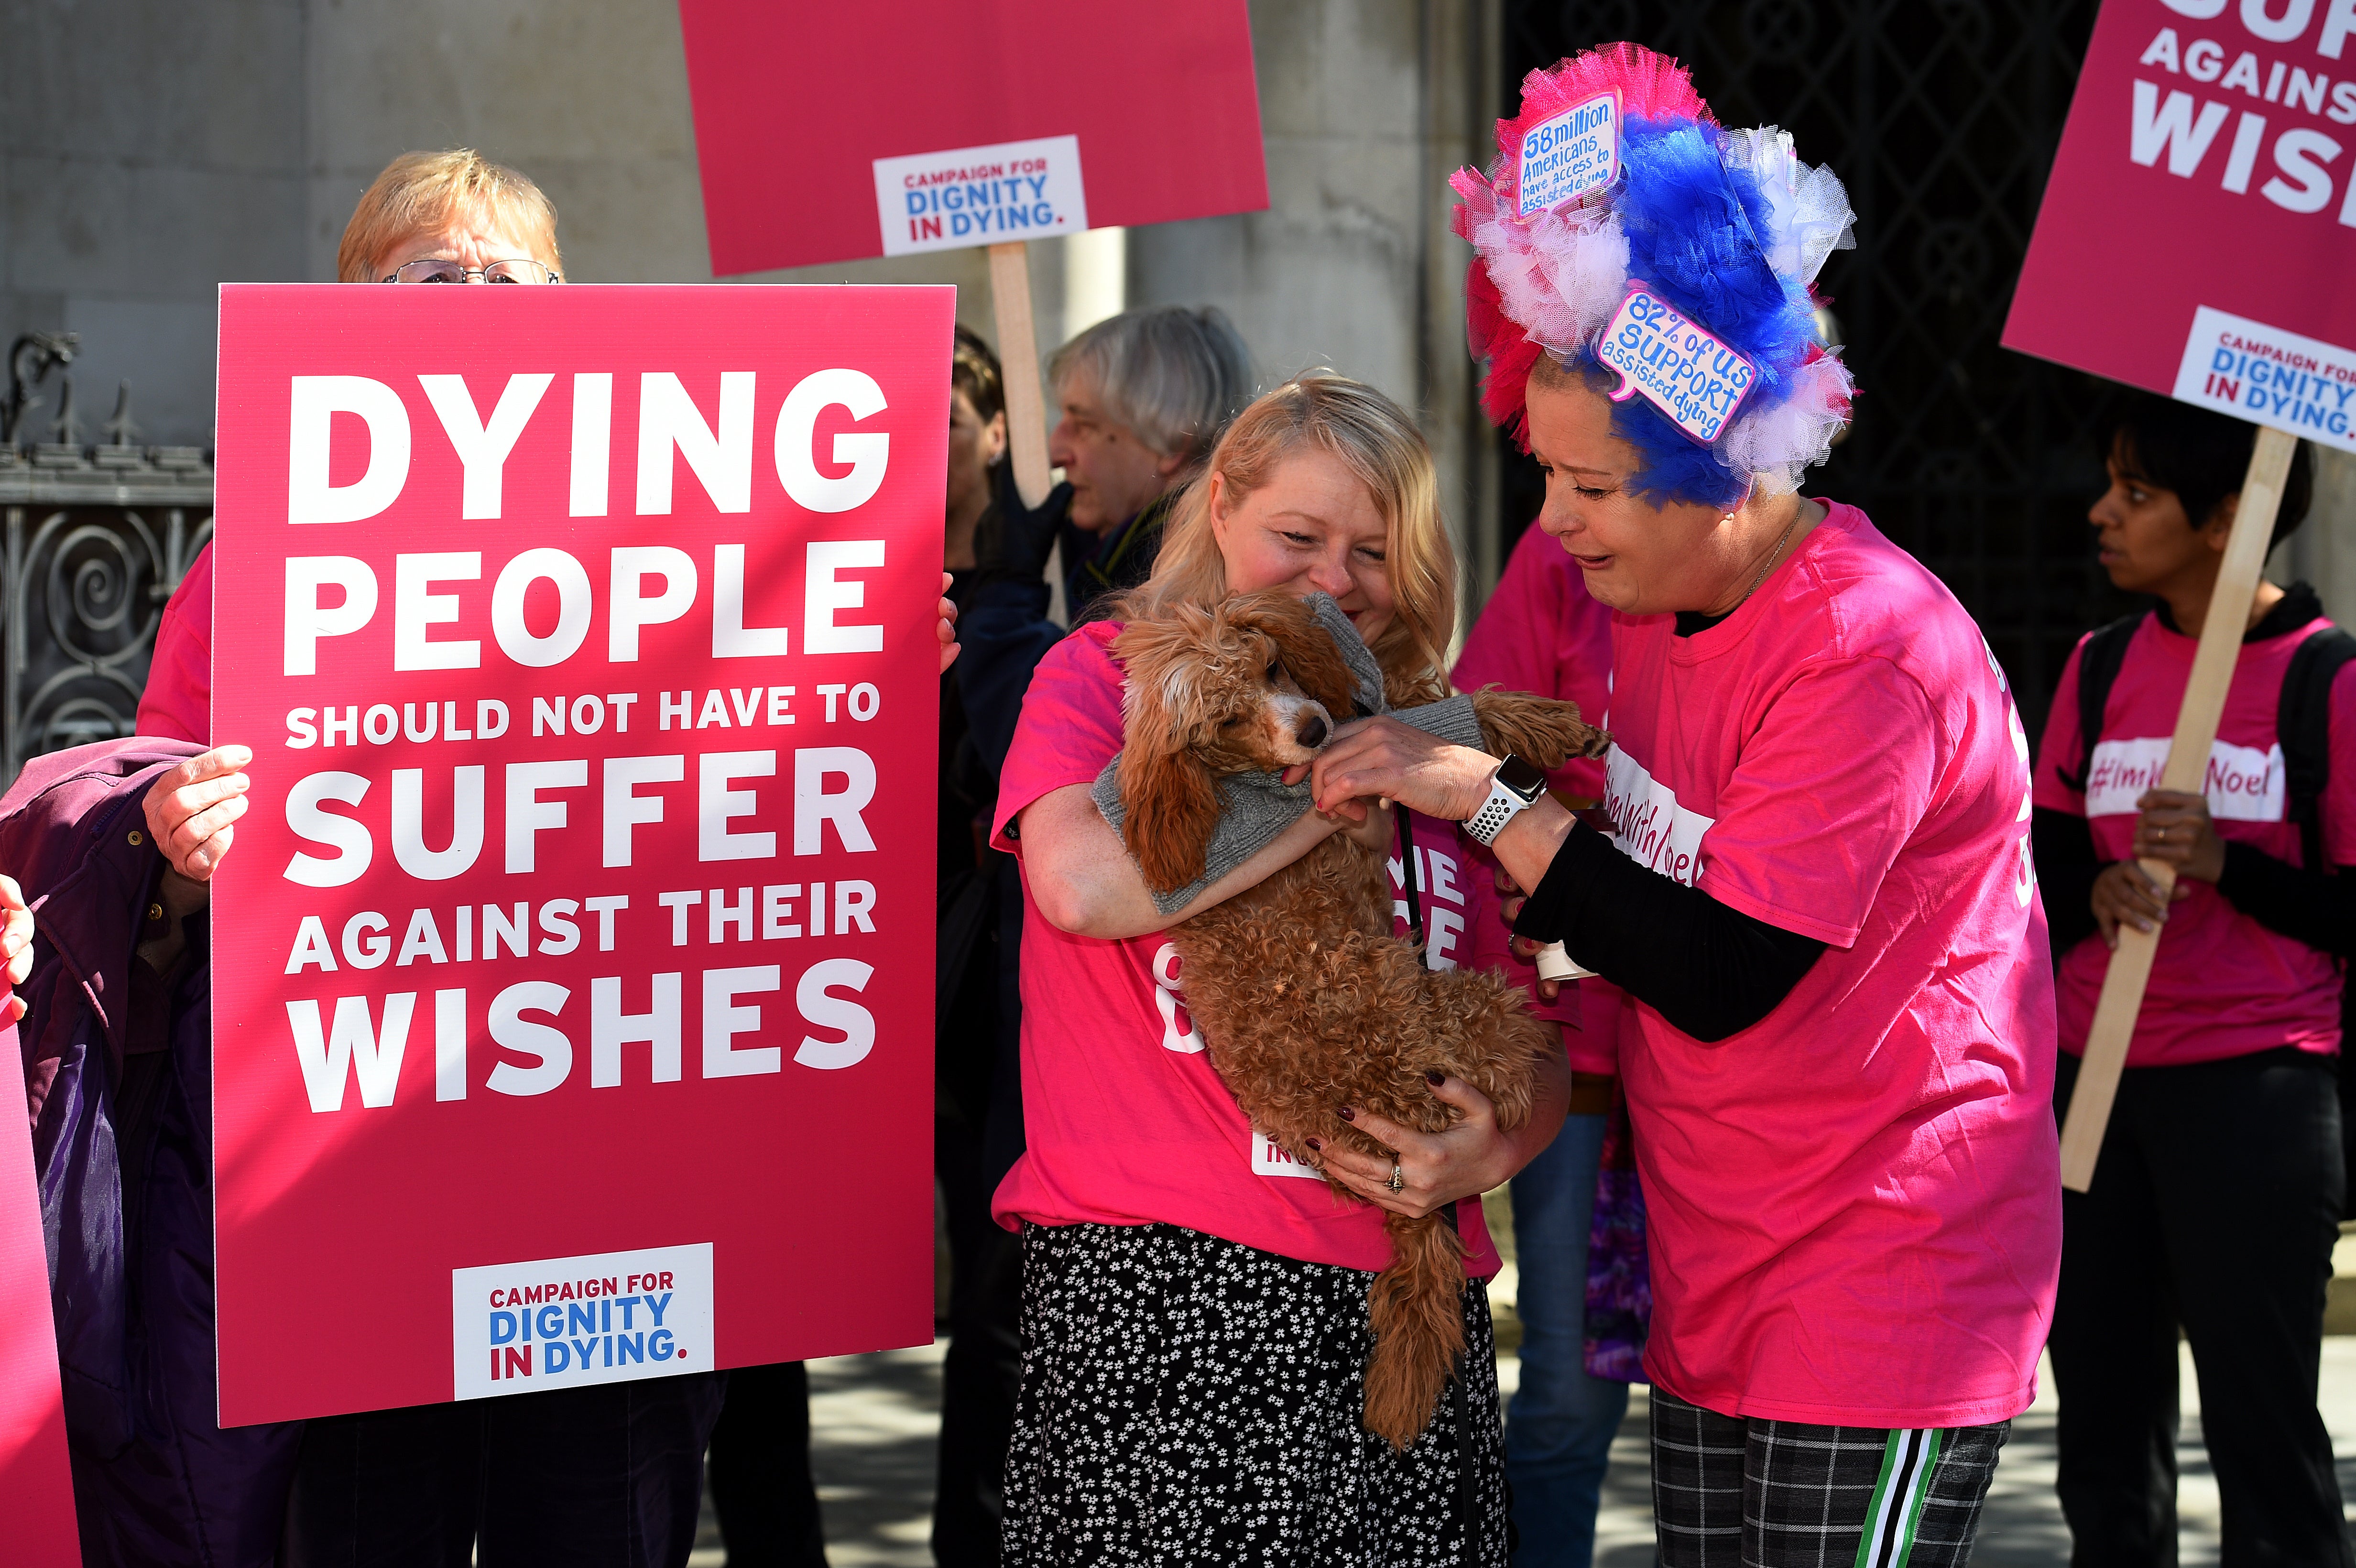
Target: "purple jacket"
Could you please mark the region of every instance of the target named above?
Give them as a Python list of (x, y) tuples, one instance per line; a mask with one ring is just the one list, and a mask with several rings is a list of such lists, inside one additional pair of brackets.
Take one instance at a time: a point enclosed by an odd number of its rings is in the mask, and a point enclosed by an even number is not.
[[(134, 1009), (134, 948), (162, 861), (147, 832), (141, 803), (155, 774), (201, 748), (176, 741), (134, 737), (37, 757), (0, 800), (0, 868), (16, 876), (37, 913), (37, 933), (21, 1040), (83, 1551), (87, 1564), (268, 1565), (277, 1549), (301, 1424), (219, 1428), (215, 1390), (209, 958), (202, 951), (171, 995)], [(140, 1174), (126, 1192), (123, 1170)]]

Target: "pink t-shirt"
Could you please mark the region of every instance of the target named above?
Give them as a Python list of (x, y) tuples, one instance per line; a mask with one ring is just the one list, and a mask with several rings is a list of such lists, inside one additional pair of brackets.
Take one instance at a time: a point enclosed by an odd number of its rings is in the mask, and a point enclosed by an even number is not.
[[(2127, 1057), (2130, 1067), (2183, 1065), (2289, 1045), (2325, 1055), (2340, 1049), (2341, 977), (2332, 956), (2265, 927), (2236, 910), (2211, 883), (2187, 880), (2187, 897), (2170, 906)], [(2062, 780), (2083, 763), (2077, 683), (2083, 642), (2064, 667), (2038, 757), (2035, 805), (2087, 816), (2098, 860), (2126, 859), (2132, 848), (2137, 797), (2159, 783), (2198, 640), (2164, 628), (2150, 614), (2134, 634), (2105, 703), (2104, 719), (2081, 794)], [(2290, 633), (2241, 647), (2203, 791), (2219, 835), (2297, 866), (2303, 859), (2298, 827), (2286, 819), (2284, 762), (2276, 727), (2286, 667), (2300, 642), (2330, 623), (2319, 618)], [(2356, 664), (2335, 678), (2330, 703), (2330, 774), (2320, 805), (2325, 853), (2333, 865), (2356, 860)], [(2096, 933), (2064, 954), (2059, 970), (2059, 1037), (2062, 1050), (2082, 1053), (2110, 956)]]
[[(1516, 544), (1501, 579), (1469, 633), (1451, 676), (1456, 688), (1469, 692), (1489, 686), (1577, 702), (1586, 721), (1608, 729), (1612, 619), (1610, 610), (1588, 595), (1582, 574), (1556, 541), (1533, 523)], [(1618, 1072), (1616, 1027), (1622, 994), (1607, 981), (1592, 978), (1564, 987), (1556, 1003), (1533, 1003), (1538, 1014), (1562, 1025), (1569, 1061), (1575, 1071), (1607, 1075)], [(1514, 957), (1500, 917), (1482, 937), (1478, 961), (1528, 990), (1535, 990), (1535, 965)], [(1600, 759), (1571, 759), (1549, 774), (1550, 787), (1575, 799), (1598, 800), (1603, 795), (1604, 769)], [(1481, 862), (1480, 874), (1493, 890), (1495, 866), (1485, 848), (1468, 839), (1468, 848)]]
[(212, 620), (212, 562), (209, 541), (190, 565), (162, 614), (147, 680), (137, 709), (136, 732), (142, 735), (173, 738), (201, 745), (210, 745), (210, 675), (209, 641)]
[(2001, 673), (1975, 624), (1943, 585), (1851, 507), (1832, 503), (1827, 519), (1725, 621), (1687, 638), (1674, 635), (1674, 616), (1616, 617), (1608, 804), (1623, 852), (1744, 913), (1830, 944), (1786, 999), (1758, 1024), (1715, 1045), (1696, 1041), (1640, 1002), (1621, 1056), (1648, 1210), (1655, 1310), (1644, 1369), (1660, 1387), (1719, 1413), (1877, 1428), (1943, 1427), (2004, 1421), (2029, 1406), (2056, 1289), (2062, 1222), (2052, 1094), (2054, 1024), (2045, 923), (2029, 859), (2029, 747)]
[[(1287, 1257), (1376, 1272), (1390, 1258), (1381, 1211), (1343, 1194), (1254, 1131), (1209, 1061), (1187, 1008), (1176, 948), (1161, 933), (1117, 942), (1073, 935), (1054, 928), (1032, 899), (1027, 864), (1021, 978), (1023, 1006), (1022, 1065), (1026, 1149), (994, 1195), (993, 1213), (1002, 1225), (1168, 1222)], [(1057, 644), (1035, 669), (1001, 779), (993, 846), (1022, 856), (1006, 825), (1044, 795), (1069, 785), (1092, 784), (1121, 747), (1123, 677), (1108, 646), (1119, 625), (1095, 622)], [(1436, 965), (1451, 967), (1465, 952), (1476, 897), (1454, 826), (1418, 817), (1410, 825), (1422, 875), (1428, 952)], [(1470, 1273), (1485, 1279), (1500, 1267), (1476, 1200), (1457, 1205)], [(1398, 891), (1402, 869), (1395, 857), (1390, 869)]]

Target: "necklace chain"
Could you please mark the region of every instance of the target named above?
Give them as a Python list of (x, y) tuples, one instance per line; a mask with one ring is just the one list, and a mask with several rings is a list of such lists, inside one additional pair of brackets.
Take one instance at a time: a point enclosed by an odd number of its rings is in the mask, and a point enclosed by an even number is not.
[(1730, 615), (1741, 606), (1756, 591), (1772, 570), (1800, 518), (1804, 507), (1795, 511), (1749, 585), (1735, 603), (1724, 613)]

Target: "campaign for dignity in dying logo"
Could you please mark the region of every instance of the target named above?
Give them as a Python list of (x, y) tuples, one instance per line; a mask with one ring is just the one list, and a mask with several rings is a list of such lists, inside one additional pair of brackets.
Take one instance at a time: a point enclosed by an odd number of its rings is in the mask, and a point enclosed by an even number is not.
[(453, 1270), (454, 1396), (459, 1400), (713, 1370), (712, 1246), (696, 1243)]

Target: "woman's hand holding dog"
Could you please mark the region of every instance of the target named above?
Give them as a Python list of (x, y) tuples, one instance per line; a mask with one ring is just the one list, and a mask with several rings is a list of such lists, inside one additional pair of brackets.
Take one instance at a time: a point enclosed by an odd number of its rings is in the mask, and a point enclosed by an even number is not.
[[(1365, 814), (1366, 797), (1379, 797), (1441, 820), (1462, 822), (1473, 816), (1486, 801), (1500, 759), (1454, 744), (1391, 719), (1380, 718), (1346, 724), (1318, 755), (1312, 770), (1315, 804), (1321, 811), (1358, 818)], [(1535, 805), (1511, 819), (1492, 847), (1499, 862), (1523, 888), (1537, 886), (1576, 820), (1552, 795), (1542, 795)]]
[[(1498, 913), (1501, 921), (1510, 934), (1527, 899), (1527, 892), (1505, 866), (1499, 864), (1494, 870), (1494, 886), (1499, 899)], [(1509, 935), (1508, 947), (1513, 956), (1523, 963), (1535, 963), (1542, 944), (1513, 933)], [(1536, 998), (1542, 1003), (1551, 1003), (1559, 997), (1564, 982), (1541, 976), (1534, 981)]]
[(1462, 1112), (1460, 1119), (1444, 1131), (1430, 1135), (1403, 1127), (1362, 1108), (1344, 1107), (1340, 1114), (1356, 1128), (1395, 1151), (1403, 1181), (1397, 1193), (1389, 1186), (1392, 1162), (1336, 1145), (1312, 1151), (1325, 1172), (1376, 1206), (1411, 1218), (1421, 1218), (1462, 1198), (1477, 1196), (1506, 1182), (1548, 1146), (1560, 1128), (1569, 1103), (1569, 1070), (1566, 1057), (1555, 1051), (1545, 1057), (1530, 1122), (1510, 1133), (1497, 1127), (1493, 1103), (1472, 1085), (1451, 1077), (1432, 1084), (1433, 1096)]
[(1444, 741), (1393, 719), (1378, 718), (1344, 724), (1318, 755), (1312, 769), (1314, 799), (1319, 811), (1363, 822), (1369, 799), (1390, 800), (1440, 820), (1461, 821), (1472, 817), (1486, 799), (1499, 759)]

